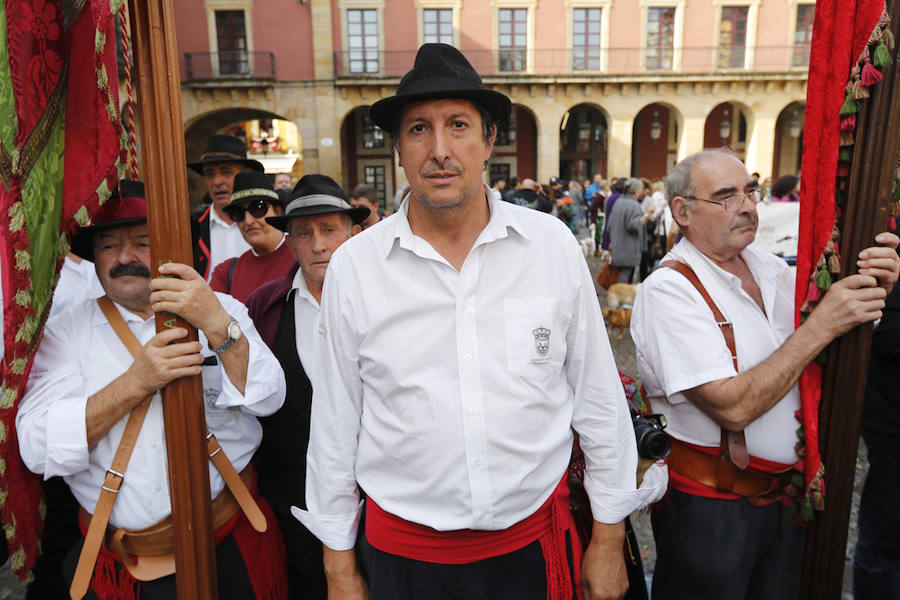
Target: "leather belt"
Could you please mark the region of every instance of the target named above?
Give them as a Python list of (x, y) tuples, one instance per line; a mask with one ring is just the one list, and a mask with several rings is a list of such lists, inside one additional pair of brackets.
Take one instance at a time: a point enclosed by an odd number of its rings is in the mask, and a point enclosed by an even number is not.
[(747, 498), (754, 505), (763, 506), (776, 501), (780, 498), (787, 483), (786, 471), (778, 473), (769, 473), (739, 469), (726, 457), (710, 455), (695, 449), (672, 437), (672, 449), (667, 461), (669, 468), (691, 479), (721, 492), (733, 493)]
[[(104, 538), (103, 547), (118, 553), (123, 560), (129, 555), (142, 557), (169, 554), (174, 553), (175, 535), (171, 514), (164, 519), (145, 528), (135, 530), (108, 526)], [(212, 502), (213, 529), (217, 530), (227, 523), (241, 508), (231, 491), (226, 486)], [(253, 467), (249, 466), (240, 473), (240, 478), (248, 488), (252, 488), (255, 478)], [(89, 523), (92, 517), (84, 508), (79, 508), (79, 514), (84, 523)]]

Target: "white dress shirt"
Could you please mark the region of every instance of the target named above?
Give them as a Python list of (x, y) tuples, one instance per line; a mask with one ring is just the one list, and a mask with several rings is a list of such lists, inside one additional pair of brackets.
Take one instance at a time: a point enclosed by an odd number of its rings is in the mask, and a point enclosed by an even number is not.
[(215, 267), (229, 259), (240, 256), (252, 247), (244, 239), (236, 222), (229, 224), (221, 219), (214, 207), (210, 207), (210, 254), (209, 277), (211, 277)]
[[(691, 283), (680, 273), (668, 268), (655, 271), (639, 287), (632, 315), (631, 331), (635, 344), (640, 375), (655, 412), (664, 413), (668, 422), (667, 432), (678, 439), (701, 446), (716, 447), (720, 446), (720, 426), (680, 392), (708, 382), (735, 376), (732, 359), (710, 309)], [(748, 245), (741, 254), (761, 291), (765, 313), (742, 288), (740, 279), (717, 266), (686, 239), (682, 239), (663, 260), (675, 259), (690, 265), (725, 318), (733, 324), (739, 372), (749, 370), (770, 357), (794, 331), (793, 313), (795, 284), (793, 273), (783, 260)], [(798, 387), (794, 386), (787, 395), (744, 429), (750, 455), (790, 465), (798, 459), (794, 449), (798, 423), (793, 413), (800, 407)]]
[(316, 329), (315, 324), (319, 309), (319, 303), (309, 290), (301, 269), (298, 269), (293, 279), (293, 286), (287, 297), (289, 299), (291, 294), (295, 294), (294, 307), (296, 347), (304, 371), (311, 382), (315, 381), (318, 359), (315, 346), (316, 337), (315, 333)]
[(58, 282), (54, 290), (49, 319), (66, 311), (69, 307), (90, 299), (95, 299), (105, 294), (96, 273), (94, 263), (84, 258), (78, 263), (66, 255), (60, 274)]
[[(63, 476), (81, 506), (93, 514), (106, 471), (111, 464), (127, 422), (127, 415), (117, 422), (93, 448), (88, 448), (86, 433), (86, 406), (88, 399), (128, 369), (133, 359), (93, 300), (89, 300), (48, 321), (16, 419), (20, 453), (29, 469), (48, 478), (57, 475)], [(261, 439), (262, 429), (255, 417), (273, 414), (282, 404), (285, 393), (284, 376), (279, 364), (256, 331), (244, 306), (229, 296), (216, 293), (227, 312), (237, 320), (249, 343), (249, 364), (244, 395), (235, 389), (220, 363), (202, 368), (203, 390), (207, 425), (239, 472), (247, 466)], [(171, 511), (167, 473), (167, 457), (161, 400), (158, 392), (152, 400), (139, 435), (110, 519), (112, 526), (135, 529), (146, 527), (168, 516)], [(131, 330), (143, 345), (155, 335), (155, 318), (143, 319), (120, 306), (116, 305)], [(224, 483), (216, 468), (210, 463), (210, 485), (213, 498), (223, 490)], [(204, 356), (211, 356), (205, 336), (200, 332)]]
[(306, 488), (308, 512), (294, 507), (292, 513), (332, 550), (353, 548), (360, 508), (356, 484), (389, 513), (442, 531), (462, 529), (502, 530), (533, 514), (551, 494), (568, 468), (572, 444), (572, 427), (579, 432), (586, 459), (585, 484), (596, 520), (615, 524), (657, 494), (657, 490), (635, 490), (637, 454), (632, 425), (589, 271), (572, 232), (557, 218), (496, 200), (488, 193), (491, 216), (458, 272), (426, 241), (410, 231), (407, 200), (395, 214), (344, 243), (332, 256), (325, 283), (318, 325), (320, 358), (314, 390)]

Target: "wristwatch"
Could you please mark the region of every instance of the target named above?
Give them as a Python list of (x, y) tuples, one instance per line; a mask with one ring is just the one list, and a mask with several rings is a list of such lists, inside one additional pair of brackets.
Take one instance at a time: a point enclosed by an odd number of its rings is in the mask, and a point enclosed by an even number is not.
[(238, 323), (234, 318), (232, 318), (227, 328), (227, 338), (224, 343), (217, 348), (213, 348), (209, 343), (210, 348), (215, 354), (220, 355), (227, 351), (231, 347), (241, 338), (242, 332)]

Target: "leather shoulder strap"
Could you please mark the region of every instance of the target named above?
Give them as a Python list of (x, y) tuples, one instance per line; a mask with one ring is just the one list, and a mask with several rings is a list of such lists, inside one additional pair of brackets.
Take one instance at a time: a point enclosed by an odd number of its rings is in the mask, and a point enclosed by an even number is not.
[[(738, 373), (738, 363), (733, 326), (731, 322), (726, 320), (691, 267), (684, 263), (672, 259), (659, 264), (659, 268), (670, 268), (682, 274), (695, 288), (710, 308), (719, 327), (732, 358), (734, 369)], [(721, 432), (720, 447), (720, 458), (728, 458), (738, 469), (746, 469), (749, 464), (749, 454), (747, 450), (744, 431), (735, 432), (723, 428)], [(720, 491), (730, 491), (733, 486), (733, 476), (730, 481), (725, 476), (726, 470), (722, 468), (722, 476), (717, 487)]]
[[(143, 422), (150, 404), (152, 396), (148, 396), (132, 409), (111, 465), (107, 471), (101, 488), (99, 497), (89, 525), (70, 590), (71, 598), (82, 599), (88, 591), (97, 557), (104, 537), (114, 504)], [(140, 344), (128, 327), (121, 315), (107, 296), (96, 299), (98, 305), (117, 334), (129, 350), (134, 354), (133, 345), (140, 349)], [(127, 332), (126, 336), (122, 330)]]
[(736, 347), (732, 323), (727, 321), (712, 299), (692, 268), (684, 263), (673, 260), (669, 260), (659, 264), (659, 268), (670, 268), (682, 274), (695, 288), (704, 300), (712, 312), (723, 336), (727, 347), (731, 354), (735, 371), (738, 371), (738, 362), (736, 352)]

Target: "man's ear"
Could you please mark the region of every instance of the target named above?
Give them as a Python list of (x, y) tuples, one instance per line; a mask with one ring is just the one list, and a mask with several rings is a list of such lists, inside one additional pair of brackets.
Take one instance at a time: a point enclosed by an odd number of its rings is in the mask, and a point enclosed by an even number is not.
[(351, 237), (361, 232), (362, 231), (362, 227), (358, 224), (354, 224), (351, 228)]
[(678, 225), (683, 230), (689, 226), (690, 217), (692, 212), (690, 201), (680, 196), (676, 196), (673, 200), (671, 206), (673, 218)]

